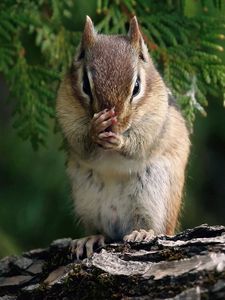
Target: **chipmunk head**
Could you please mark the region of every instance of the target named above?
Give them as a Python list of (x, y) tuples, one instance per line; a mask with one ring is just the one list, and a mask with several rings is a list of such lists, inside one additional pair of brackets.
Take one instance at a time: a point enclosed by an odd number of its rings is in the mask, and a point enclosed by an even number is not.
[(104, 109), (110, 109), (114, 107), (118, 122), (114, 126), (113, 130), (120, 132), (125, 132), (131, 125), (133, 117), (144, 103), (151, 89), (156, 72), (141, 34), (136, 17), (131, 18), (129, 31), (126, 36), (118, 35), (108, 35), (98, 34), (95, 30), (91, 19), (87, 16), (81, 43), (72, 65), (71, 73), (72, 85), (75, 94), (81, 104), (91, 115)]

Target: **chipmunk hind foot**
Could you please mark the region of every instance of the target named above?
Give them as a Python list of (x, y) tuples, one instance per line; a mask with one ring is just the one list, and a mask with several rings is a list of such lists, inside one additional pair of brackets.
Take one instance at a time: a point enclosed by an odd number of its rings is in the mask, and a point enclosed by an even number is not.
[(155, 236), (154, 231), (151, 229), (147, 231), (143, 229), (139, 229), (141, 230), (135, 230), (133, 231), (129, 234), (124, 236), (123, 240), (126, 242), (148, 242), (152, 240)]

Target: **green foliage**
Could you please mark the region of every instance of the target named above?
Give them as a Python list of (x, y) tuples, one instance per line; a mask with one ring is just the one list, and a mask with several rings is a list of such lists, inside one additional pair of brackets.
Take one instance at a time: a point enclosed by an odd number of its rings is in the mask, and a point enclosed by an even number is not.
[(74, 48), (78, 41), (79, 33), (68, 31), (63, 25), (63, 21), (64, 15), (69, 16), (69, 10), (65, 8), (72, 3), (69, 1), (64, 1), (62, 10), (62, 2), (53, 0), (51, 1), (9, 1), (5, 0), (0, 3), (0, 70), (4, 75), (9, 85), (12, 100), (14, 98), (14, 126), (22, 138), (30, 140), (34, 148), (37, 148), (40, 144), (44, 144), (48, 129), (48, 118), (55, 118), (55, 100), (57, 87), (61, 72), (65, 71), (71, 61)]
[(11, 240), (11, 237), (1, 230), (0, 231), (0, 239), (1, 243), (0, 252), (0, 258), (7, 255), (11, 255), (19, 252), (20, 250), (18, 246)]
[[(160, 1), (152, 0), (98, 0), (95, 5), (98, 16), (95, 21), (98, 31), (106, 33), (126, 33), (130, 19), (133, 15), (137, 15), (145, 41), (158, 68), (172, 91), (179, 101), (183, 111), (190, 125), (193, 124), (196, 112), (200, 111), (204, 116), (208, 97), (211, 95), (225, 98), (225, 65), (222, 61), (220, 54), (223, 50), (221, 43), (225, 38), (225, 19), (219, 11), (222, 7), (222, 1), (206, 1), (164, 0)], [(0, 71), (4, 74), (9, 86), (14, 105), (14, 125), (23, 139), (29, 139), (35, 148), (40, 144), (44, 144), (48, 130), (48, 119), (55, 117), (54, 104), (58, 83), (61, 76), (71, 63), (75, 48), (79, 41), (81, 35), (79, 31), (75, 31), (71, 25), (77, 14), (72, 0), (40, 0), (36, 1), (2, 0), (0, 4)], [(193, 6), (198, 4), (200, 11), (196, 16), (189, 17), (187, 7), (191, 2)], [(218, 11), (217, 17), (209, 16), (207, 5)]]

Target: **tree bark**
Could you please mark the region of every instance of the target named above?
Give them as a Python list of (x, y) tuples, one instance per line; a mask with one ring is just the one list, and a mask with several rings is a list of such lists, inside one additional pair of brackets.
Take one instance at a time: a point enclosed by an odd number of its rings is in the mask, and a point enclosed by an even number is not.
[(159, 299), (181, 300), (204, 299), (225, 299), (225, 227), (202, 225), (195, 228), (186, 230), (172, 237), (164, 236), (157, 236), (151, 242), (111, 244), (98, 250), (91, 258), (80, 261), (76, 261), (75, 257), (71, 254), (70, 247), (72, 240), (68, 238), (54, 241), (47, 249), (36, 249), (25, 253), (19, 257), (14, 256), (6, 257), (0, 261), (0, 299), (9, 300), (20, 299), (24, 300), (29, 299), (128, 299), (136, 300)]

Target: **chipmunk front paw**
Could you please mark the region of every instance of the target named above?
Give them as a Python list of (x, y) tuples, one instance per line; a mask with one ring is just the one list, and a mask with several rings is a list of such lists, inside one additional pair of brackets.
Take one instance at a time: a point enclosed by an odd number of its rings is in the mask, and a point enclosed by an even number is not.
[(122, 147), (123, 143), (123, 136), (119, 134), (117, 134), (113, 132), (109, 131), (110, 132), (104, 132), (99, 134), (99, 145), (100, 145), (106, 150), (118, 150)]
[(106, 150), (118, 150), (122, 147), (123, 143), (123, 136), (120, 134), (115, 133), (110, 130), (112, 125), (116, 124), (117, 122), (117, 118), (116, 118), (114, 109), (113, 107), (110, 111), (106, 109), (98, 113), (94, 114), (94, 116), (91, 122), (91, 135), (93, 142), (97, 144)]

